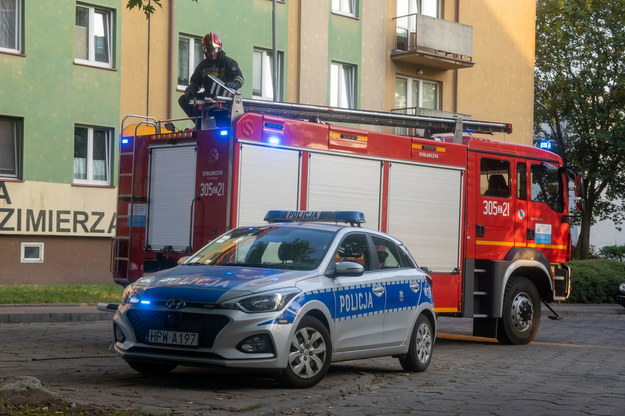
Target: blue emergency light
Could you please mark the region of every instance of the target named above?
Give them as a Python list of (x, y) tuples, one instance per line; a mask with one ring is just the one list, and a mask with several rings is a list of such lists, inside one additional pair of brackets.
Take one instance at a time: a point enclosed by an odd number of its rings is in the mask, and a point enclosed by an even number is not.
[(129, 143), (129, 139), (127, 138), (122, 138), (121, 143), (123, 144), (127, 144)]
[(552, 148), (552, 143), (554, 143), (550, 140), (542, 140), (540, 141), (539, 142), (539, 147), (540, 149), (551, 150)]
[(220, 130), (220, 135), (223, 136), (227, 136), (228, 134), (228, 130), (224, 129), (222, 130)]
[(303, 211), (271, 210), (266, 215), (264, 220), (268, 222), (324, 222), (347, 223), (360, 226), (361, 223), (365, 223), (364, 213), (356, 211)]

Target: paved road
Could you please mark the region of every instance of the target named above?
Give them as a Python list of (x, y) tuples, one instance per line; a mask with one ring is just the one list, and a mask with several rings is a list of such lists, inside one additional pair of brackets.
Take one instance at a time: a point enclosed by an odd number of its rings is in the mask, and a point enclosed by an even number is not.
[(88, 321), (77, 318), (64, 322), (0, 323), (0, 380), (11, 376), (28, 375), (38, 378), (48, 390), (58, 394), (69, 404), (73, 402), (101, 409), (140, 409), (156, 414), (199, 415), (230, 415), (243, 412), (247, 415), (298, 414), (313, 415), (380, 415), (416, 414), (501, 415), (520, 414), (543, 415), (625, 415), (625, 309), (615, 305), (598, 313), (581, 308), (570, 311), (562, 322), (544, 319), (535, 341), (527, 346), (503, 346), (491, 340), (469, 337), (470, 321), (463, 319), (439, 318), (440, 335), (437, 341), (432, 362), (427, 372), (418, 374), (404, 374), (396, 359), (384, 358), (335, 364), (319, 385), (307, 390), (283, 390), (271, 379), (261, 375), (221, 370), (179, 368), (167, 377), (145, 377), (134, 372), (108, 350), (111, 322), (99, 320)]

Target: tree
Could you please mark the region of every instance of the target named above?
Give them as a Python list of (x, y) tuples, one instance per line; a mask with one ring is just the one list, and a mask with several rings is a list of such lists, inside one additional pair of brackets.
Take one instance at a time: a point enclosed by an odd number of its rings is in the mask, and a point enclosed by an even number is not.
[(534, 139), (549, 137), (556, 140), (566, 162), (581, 167), (586, 183), (584, 198), (587, 206), (581, 217), (581, 224), (576, 256), (580, 258), (588, 258), (590, 251), (589, 241), (591, 225), (597, 220), (610, 219), (620, 225), (625, 217), (625, 0), (538, 0), (536, 14), (535, 103)]
[[(160, 8), (162, 8), (162, 0), (127, 0), (127, 9), (131, 10), (136, 7), (144, 12), (146, 19), (150, 17), (156, 10), (153, 4), (157, 5)], [(192, 0), (196, 2), (199, 0)]]

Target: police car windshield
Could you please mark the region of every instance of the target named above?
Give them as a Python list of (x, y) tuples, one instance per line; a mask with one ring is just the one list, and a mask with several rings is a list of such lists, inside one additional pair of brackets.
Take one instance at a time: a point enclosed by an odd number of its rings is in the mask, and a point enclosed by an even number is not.
[(239, 228), (223, 235), (192, 256), (186, 264), (197, 265), (258, 267), (303, 270), (313, 270), (319, 266), (336, 232), (326, 230), (308, 229), (310, 228), (267, 225), (259, 227)]

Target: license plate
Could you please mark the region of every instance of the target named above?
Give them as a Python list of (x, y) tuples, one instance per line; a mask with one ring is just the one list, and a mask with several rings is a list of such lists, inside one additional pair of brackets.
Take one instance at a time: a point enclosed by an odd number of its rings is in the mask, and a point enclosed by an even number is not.
[(164, 344), (173, 345), (194, 346), (198, 346), (199, 337), (198, 333), (187, 332), (171, 331), (150, 329), (149, 332), (149, 342), (152, 343)]

